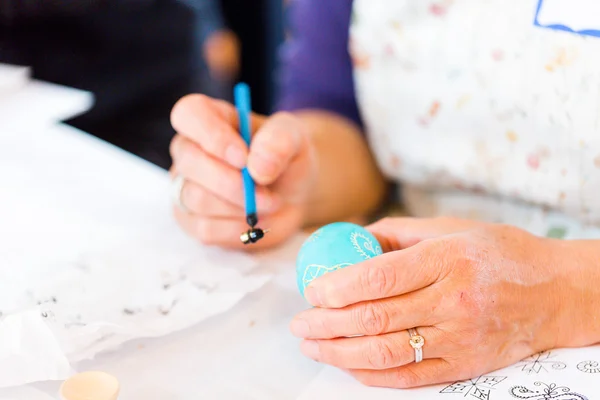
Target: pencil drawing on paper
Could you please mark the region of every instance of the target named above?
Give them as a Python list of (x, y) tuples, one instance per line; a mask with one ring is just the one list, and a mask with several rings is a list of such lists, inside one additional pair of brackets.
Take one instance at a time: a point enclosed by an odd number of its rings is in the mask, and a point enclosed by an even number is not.
[(547, 367), (557, 370), (561, 370), (567, 367), (565, 363), (553, 359), (554, 357), (550, 351), (544, 351), (524, 359), (520, 362), (515, 365), (515, 367), (520, 368), (524, 372), (528, 374), (538, 374), (543, 371), (544, 372), (548, 371)]
[(548, 384), (541, 382), (534, 382), (534, 388), (528, 388), (524, 386), (513, 386), (508, 392), (516, 399), (541, 400), (589, 400), (586, 396), (573, 392), (569, 387), (563, 386), (559, 386), (554, 383)]
[(489, 400), (491, 394), (495, 387), (507, 378), (506, 376), (480, 376), (479, 378), (458, 382), (456, 382), (446, 387), (439, 392), (442, 394), (462, 394), (466, 397), (484, 400)]
[(578, 370), (585, 373), (589, 373), (593, 374), (600, 373), (600, 363), (596, 361), (592, 361), (591, 360), (587, 361), (583, 361), (578, 364), (577, 367)]

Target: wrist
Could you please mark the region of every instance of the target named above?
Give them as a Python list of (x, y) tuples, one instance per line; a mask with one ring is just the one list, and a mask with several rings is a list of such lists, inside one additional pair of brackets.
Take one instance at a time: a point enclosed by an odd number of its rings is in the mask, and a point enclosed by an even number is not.
[(590, 241), (570, 241), (547, 239), (558, 261), (556, 265), (558, 278), (557, 291), (558, 301), (557, 312), (561, 326), (558, 330), (559, 334), (557, 338), (559, 347), (580, 347), (600, 343), (600, 241), (596, 240)]

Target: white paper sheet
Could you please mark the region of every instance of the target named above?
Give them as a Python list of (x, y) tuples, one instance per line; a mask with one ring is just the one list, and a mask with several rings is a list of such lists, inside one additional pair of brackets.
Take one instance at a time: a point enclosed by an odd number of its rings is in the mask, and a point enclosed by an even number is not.
[(17, 388), (0, 389), (0, 400), (57, 400), (57, 397), (53, 397), (43, 392), (33, 388), (27, 387), (15, 387)]
[(91, 93), (35, 80), (22, 82), (5, 75), (0, 77), (0, 81), (4, 79), (11, 82), (10, 90), (0, 93), (0, 135), (9, 130), (23, 132), (33, 128), (38, 129), (47, 127), (85, 112), (90, 109), (94, 101), (94, 97)]
[(73, 372), (57, 340), (39, 312), (33, 310), (29, 311), (11, 314), (0, 321), (0, 371), (0, 387), (21, 385), (36, 380), (39, 376), (44, 376), (51, 380), (65, 379)]
[(593, 30), (600, 31), (600, 2), (597, 0), (542, 0), (540, 11), (538, 15), (538, 22), (543, 26), (560, 25), (565, 26), (575, 31)]
[(166, 172), (73, 129), (1, 131), (0, 137), (0, 344), (0, 388), (38, 381), (64, 379), (69, 375), (69, 366), (115, 348), (134, 338), (161, 336), (188, 327), (229, 309), (247, 294), (261, 288), (271, 277), (252, 273), (258, 262), (245, 254), (202, 246), (184, 234), (172, 218), (169, 180)]
[(600, 398), (600, 345), (591, 348), (573, 349), (562, 349), (541, 353), (509, 367), (471, 380), (410, 390), (398, 390), (366, 387), (357, 382), (350, 376), (333, 367), (326, 367), (297, 400), (329, 400), (333, 399), (356, 400), (362, 399), (377, 400), (449, 400), (461, 398), (468, 400), (513, 400), (518, 399), (541, 400), (594, 400)]

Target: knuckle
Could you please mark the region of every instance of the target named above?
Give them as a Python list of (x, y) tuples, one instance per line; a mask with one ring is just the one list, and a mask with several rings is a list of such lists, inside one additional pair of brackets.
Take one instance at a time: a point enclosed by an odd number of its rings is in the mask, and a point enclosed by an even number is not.
[(171, 123), (175, 130), (186, 133), (185, 130), (190, 130), (190, 116), (194, 115), (196, 120), (203, 120), (204, 127), (201, 132), (193, 136), (203, 148), (210, 153), (219, 157), (228, 143), (228, 138), (231, 132), (227, 123), (221, 123), (220, 116), (214, 112), (215, 108), (215, 100), (203, 94), (192, 94), (184, 97), (176, 103), (171, 112)]
[(341, 309), (349, 305), (348, 299), (345, 295), (340, 293), (336, 288), (336, 286), (334, 286), (330, 283), (323, 284), (322, 293), (322, 298), (327, 300), (326, 302), (330, 308), (337, 309)]
[(212, 225), (209, 221), (205, 220), (201, 220), (197, 222), (195, 236), (202, 244), (207, 245), (212, 245), (216, 244), (214, 241), (214, 236), (212, 233)]
[(355, 317), (357, 321), (356, 322), (360, 330), (365, 334), (369, 336), (376, 336), (386, 332), (389, 326), (389, 319), (382, 307), (373, 303), (367, 303), (359, 308), (356, 308), (357, 317)]
[(422, 380), (419, 374), (415, 372), (413, 368), (405, 368), (398, 371), (395, 378), (396, 382), (396, 386), (400, 389), (408, 389), (413, 388), (419, 386)]
[(478, 327), (464, 326), (456, 333), (451, 334), (447, 335), (449, 341), (455, 344), (458, 348), (467, 349), (472, 348), (474, 343), (481, 344), (480, 339), (478, 336), (480, 331)]
[(395, 268), (393, 264), (387, 263), (386, 264), (373, 266), (365, 269), (363, 273), (363, 286), (378, 295), (385, 296), (390, 293), (391, 293), (396, 283), (396, 279)]
[(470, 271), (477, 268), (479, 261), (485, 258), (486, 249), (479, 245), (478, 240), (468, 235), (458, 235), (451, 239), (438, 242), (438, 247), (435, 254), (440, 255), (446, 254), (445, 260), (450, 265), (452, 270), (460, 273), (465, 278), (470, 277)]
[(203, 166), (204, 162), (202, 153), (199, 154), (182, 139), (177, 143), (173, 143), (172, 148), (173, 163), (179, 173), (189, 178), (192, 176)]
[(390, 368), (394, 366), (394, 353), (391, 347), (387, 342), (382, 339), (377, 340), (370, 340), (369, 350), (367, 354), (367, 360), (368, 364), (371, 368), (379, 370), (384, 369)]
[(219, 179), (221, 185), (219, 189), (219, 193), (224, 197), (231, 201), (235, 201), (243, 197), (243, 184), (241, 176), (238, 174), (233, 173), (231, 174), (223, 174)]
[(433, 282), (437, 282), (439, 281), (453, 270), (454, 266), (451, 257), (453, 257), (449, 246), (443, 240), (431, 240), (425, 249), (415, 254), (414, 261), (416, 265), (421, 265), (422, 267), (419, 273), (426, 280)]
[(186, 206), (201, 213), (205, 212), (207, 207), (207, 200), (208, 194), (204, 190), (197, 186), (192, 187), (190, 183), (188, 187), (184, 186), (184, 191), (182, 196), (184, 197), (183, 201)]
[(447, 312), (446, 310), (447, 304), (443, 302), (445, 297), (445, 291), (441, 288), (435, 285), (433, 285), (428, 288), (430, 292), (430, 296), (428, 300), (429, 307), (421, 307), (421, 299), (414, 298), (407, 301), (407, 308), (414, 309), (422, 308), (423, 313), (422, 316), (422, 324), (426, 326), (432, 326), (439, 322), (439, 315)]
[(321, 332), (324, 337), (330, 338), (334, 338), (339, 336), (339, 335), (337, 331), (327, 318), (320, 318), (317, 323), (316, 330), (317, 332)]
[(220, 124), (209, 131), (206, 135), (203, 135), (204, 140), (203, 147), (209, 152), (218, 156), (220, 156), (225, 152), (225, 148), (228, 143), (227, 137), (230, 132), (228, 130), (228, 125)]

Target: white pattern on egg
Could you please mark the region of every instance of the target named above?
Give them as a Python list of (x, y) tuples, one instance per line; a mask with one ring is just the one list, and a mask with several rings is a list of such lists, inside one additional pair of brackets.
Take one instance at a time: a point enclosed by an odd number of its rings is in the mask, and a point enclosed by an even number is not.
[[(372, 240), (363, 234), (358, 232), (353, 232), (350, 236), (350, 240), (357, 252), (366, 260), (370, 259), (380, 254), (381, 254), (381, 246), (374, 246)], [(360, 242), (359, 244), (359, 239), (363, 239), (362, 246)]]
[(317, 264), (312, 264), (308, 265), (304, 272), (303, 279), (303, 284), (305, 288), (313, 281), (317, 278), (327, 273), (333, 272), (352, 265), (354, 265), (350, 263), (342, 263), (329, 267)]

